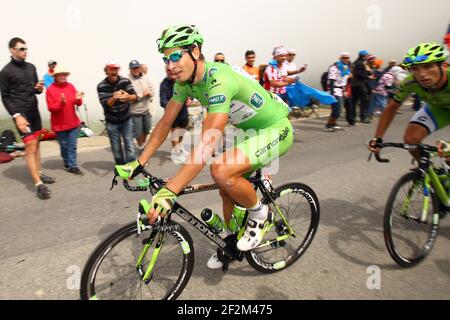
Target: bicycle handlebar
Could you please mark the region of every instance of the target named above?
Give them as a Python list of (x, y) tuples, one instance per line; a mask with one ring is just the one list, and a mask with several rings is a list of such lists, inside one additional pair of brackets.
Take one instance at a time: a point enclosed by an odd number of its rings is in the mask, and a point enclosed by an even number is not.
[[(418, 151), (433, 152), (437, 152), (437, 148), (438, 147), (425, 144), (416, 144), (396, 143), (378, 143), (374, 146), (379, 149), (390, 147), (398, 148), (406, 150), (413, 151), (417, 150)], [(375, 153), (375, 157), (377, 161), (381, 163), (385, 163), (390, 162), (390, 160), (385, 158), (381, 158), (380, 153)], [(374, 152), (371, 152), (371, 153), (368, 160), (369, 162), (373, 153)]]

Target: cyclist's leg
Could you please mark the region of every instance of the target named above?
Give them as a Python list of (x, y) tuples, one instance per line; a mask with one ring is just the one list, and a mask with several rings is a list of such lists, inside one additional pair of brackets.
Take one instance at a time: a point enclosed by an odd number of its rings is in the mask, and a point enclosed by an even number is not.
[(228, 223), (231, 218), (234, 203), (239, 203), (246, 208), (252, 208), (258, 201), (257, 196), (252, 184), (246, 179), (243, 176), (247, 173), (253, 171), (252, 166), (247, 156), (239, 148), (234, 148), (219, 156), (211, 166), (211, 174), (214, 180), (220, 188), (221, 196), (224, 201), (223, 205), (224, 211), (224, 220)]
[(222, 199), (223, 205), (223, 211), (224, 219), (227, 225), (229, 225), (229, 224), (234, 206), (236, 203), (231, 197), (225, 190), (226, 189), (220, 189), (219, 192)]

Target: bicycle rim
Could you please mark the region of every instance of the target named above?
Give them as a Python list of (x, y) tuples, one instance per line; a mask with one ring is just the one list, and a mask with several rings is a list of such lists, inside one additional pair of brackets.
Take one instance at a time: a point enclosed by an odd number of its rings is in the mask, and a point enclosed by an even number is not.
[[(272, 226), (264, 236), (260, 246), (254, 250), (246, 253), (246, 257), (252, 267), (261, 272), (270, 273), (285, 269), (301, 257), (310, 245), (318, 228), (320, 212), (319, 201), (313, 190), (304, 184), (296, 183), (291, 183), (279, 187), (275, 190), (276, 198), (274, 202), (283, 215), (285, 219), (281, 217), (274, 206), (268, 199), (264, 199), (264, 202), (269, 204), (273, 213), (274, 220)], [(289, 227), (295, 232), (295, 236), (289, 236)], [(278, 242), (273, 240), (282, 237), (287, 238)], [(285, 220), (286, 220), (289, 226), (286, 225)]]
[(149, 247), (141, 264), (141, 268), (137, 268), (137, 262), (144, 249), (143, 241), (150, 236), (150, 231), (146, 230), (138, 238), (136, 223), (131, 223), (115, 233), (98, 246), (88, 261), (82, 276), (81, 298), (93, 300), (156, 300), (175, 299), (181, 292), (187, 283), (192, 272), (193, 264), (193, 252), (192, 241), (184, 229), (165, 234), (165, 239), (156, 262), (149, 282), (145, 283), (142, 279), (152, 258), (158, 238), (162, 233), (157, 234), (154, 241)]
[(415, 172), (411, 172), (401, 178), (393, 188), (387, 202), (385, 211), (384, 222), (384, 232), (385, 242), (389, 253), (395, 262), (401, 266), (406, 267), (411, 267), (422, 261), (432, 249), (437, 235), (439, 223), (438, 202), (436, 195), (430, 190), (431, 201), (430, 201), (427, 212), (427, 218), (425, 222), (420, 221), (424, 208), (424, 187), (419, 174)]

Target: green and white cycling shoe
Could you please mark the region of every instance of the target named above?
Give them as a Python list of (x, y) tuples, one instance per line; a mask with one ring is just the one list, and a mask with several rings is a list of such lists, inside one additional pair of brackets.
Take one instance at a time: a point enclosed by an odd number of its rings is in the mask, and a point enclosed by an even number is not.
[(272, 214), (269, 210), (268, 206), (264, 204), (264, 209), (267, 214), (265, 219), (259, 219), (250, 217), (247, 222), (246, 229), (242, 237), (237, 243), (237, 248), (241, 251), (246, 252), (244, 251), (249, 251), (255, 249), (261, 242), (270, 225), (272, 218)]

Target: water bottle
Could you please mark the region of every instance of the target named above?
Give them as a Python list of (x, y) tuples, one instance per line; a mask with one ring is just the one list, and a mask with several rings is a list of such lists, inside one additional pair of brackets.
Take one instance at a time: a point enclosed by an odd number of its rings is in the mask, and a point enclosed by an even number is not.
[(225, 229), (225, 224), (223, 220), (216, 214), (212, 212), (213, 211), (207, 208), (201, 212), (201, 217), (204, 222), (213, 229), (217, 233), (223, 232)]
[(228, 230), (234, 233), (238, 232), (243, 225), (246, 212), (246, 209), (237, 205), (235, 205), (233, 209), (233, 213), (231, 217), (230, 221), (228, 225)]

